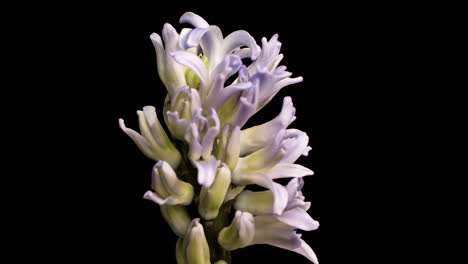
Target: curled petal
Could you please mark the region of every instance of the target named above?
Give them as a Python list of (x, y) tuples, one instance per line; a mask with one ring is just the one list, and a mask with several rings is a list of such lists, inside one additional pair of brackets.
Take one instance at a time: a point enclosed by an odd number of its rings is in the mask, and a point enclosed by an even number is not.
[(137, 145), (144, 154), (150, 158), (156, 161), (163, 159), (170, 163), (172, 167), (176, 168), (179, 164), (181, 160), (181, 156), (179, 152), (172, 143), (165, 132), (156, 116), (155, 108), (151, 106), (145, 106), (142, 111), (136, 111), (139, 118), (139, 124), (141, 135), (140, 137), (136, 131), (126, 128), (123, 119), (119, 119), (119, 124), (121, 128)]
[(181, 32), (181, 36), (179, 40), (179, 45), (181, 49), (186, 50), (190, 48), (197, 47), (199, 44), (203, 35), (207, 32), (207, 28), (197, 28), (193, 29), (183, 29)]
[(288, 96), (283, 99), (282, 109), (280, 114), (270, 121), (261, 125), (255, 126), (241, 131), (241, 137), (240, 141), (241, 145), (241, 155), (250, 152), (255, 151), (263, 147), (274, 139), (275, 135), (277, 135), (278, 131), (286, 128), (296, 119), (295, 114), (295, 109), (292, 103), (292, 98)]
[(230, 123), (236, 126), (242, 127), (247, 121), (255, 112), (257, 108), (258, 98), (258, 93), (259, 89), (257, 83), (253, 83), (249, 90), (244, 91), (239, 100), (239, 104), (237, 110), (231, 118)]
[(206, 21), (205, 19), (204, 19), (200, 16), (192, 12), (186, 12), (180, 17), (179, 22), (180, 24), (187, 23), (188, 23), (198, 28), (205, 28), (209, 27), (209, 25)]
[(314, 173), (313, 171), (301, 165), (297, 164), (283, 163), (279, 163), (266, 172), (266, 174), (268, 174), (270, 178), (275, 179), (279, 178), (296, 177), (302, 177), (310, 175), (313, 175)]
[(301, 255), (302, 255), (315, 264), (319, 264), (318, 259), (315, 253), (309, 245), (302, 239), (300, 239), (300, 246), (296, 248), (292, 248), (284, 247), (284, 249), (290, 250)]
[(286, 163), (294, 163), (299, 157), (305, 153), (308, 147), (308, 143), (309, 139), (306, 133), (296, 129), (288, 129), (284, 135), (284, 139), (281, 145), (280, 151), (282, 155), (281, 162)]
[(192, 53), (185, 51), (177, 51), (172, 53), (171, 54), (171, 55), (174, 60), (190, 69), (200, 78), (200, 82), (204, 85), (207, 85), (209, 80), (208, 72), (205, 63), (197, 56)]
[(119, 118), (119, 125), (122, 131), (130, 137), (135, 143), (140, 150), (141, 151), (149, 158), (154, 160), (158, 160), (158, 159), (157, 155), (153, 152), (153, 150), (147, 140), (137, 132), (134, 130), (126, 127), (123, 119)]
[(172, 95), (182, 86), (186, 85), (185, 76), (186, 68), (180, 64), (176, 63), (170, 55), (170, 53), (175, 51), (179, 49), (178, 41), (179, 37), (176, 31), (171, 25), (166, 23), (164, 26), (162, 36), (164, 40), (164, 46), (162, 39), (158, 34), (154, 33), (149, 36), (156, 50), (157, 64), (158, 73), (160, 78), (166, 87), (170, 95)]
[(194, 160), (198, 160), (200, 157), (202, 153), (202, 147), (200, 143), (200, 136), (198, 130), (198, 129), (195, 123), (191, 123), (188, 127), (184, 136), (185, 141), (189, 144), (189, 157)]
[(255, 175), (250, 179), (256, 184), (263, 187), (268, 189), (272, 192), (273, 196), (273, 200), (272, 213), (278, 215), (280, 215), (285, 209), (287, 205), (288, 201), (288, 193), (287, 189), (283, 186), (277, 183), (272, 181), (267, 175), (261, 174), (260, 173)]
[(281, 215), (276, 216), (277, 219), (283, 223), (284, 223), (295, 228), (303, 230), (308, 231), (316, 230), (319, 226), (319, 222), (312, 219), (310, 215), (305, 211), (302, 209), (298, 207), (292, 209), (284, 211)]
[(208, 124), (208, 128), (205, 134), (201, 143), (202, 149), (202, 154), (201, 154), (204, 159), (209, 159), (212, 152), (213, 148), (214, 141), (219, 133), (220, 129), (220, 122), (216, 112), (212, 107), (209, 111), (209, 112), (207, 120)]
[(229, 54), (231, 53), (238, 48), (245, 46), (251, 49), (251, 59), (254, 60), (257, 58), (260, 53), (261, 49), (260, 48), (256, 43), (253, 37), (246, 31), (242, 30), (238, 30), (238, 31), (233, 32), (227, 36), (224, 40), (224, 54)]
[(203, 51), (203, 53), (208, 59), (210, 67), (210, 70), (214, 70), (216, 67), (222, 60), (224, 56), (223, 51), (223, 36), (221, 30), (216, 26), (209, 26), (208, 30), (203, 36), (200, 41), (200, 45)]

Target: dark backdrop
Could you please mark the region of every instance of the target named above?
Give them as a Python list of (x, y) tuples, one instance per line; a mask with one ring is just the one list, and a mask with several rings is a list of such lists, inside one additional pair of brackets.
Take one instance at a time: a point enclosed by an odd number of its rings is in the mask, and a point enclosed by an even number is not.
[[(417, 207), (407, 210), (395, 205), (405, 191), (411, 178), (405, 178), (400, 165), (418, 162), (414, 155), (422, 135), (410, 130), (428, 116), (419, 105), (429, 105), (428, 96), (432, 93), (426, 84), (443, 81), (444, 85), (435, 94), (463, 79), (463, 20), (460, 9), (446, 4), (433, 14), (409, 7), (350, 3), (340, 5), (326, 1), (311, 1), (310, 6), (297, 1), (284, 1), (280, 4), (246, 2), (194, 3), (188, 4), (177, 1), (158, 1), (117, 3), (109, 1), (90, 4), (65, 4), (58, 2), (44, 4), (19, 4), (9, 11), (12, 32), (6, 42), (9, 47), (8, 62), (14, 69), (14, 85), (5, 90), (15, 103), (4, 119), (10, 173), (5, 181), (13, 188), (6, 188), (8, 225), (5, 233), (8, 244), (4, 258), (13, 257), (7, 263), (22, 263), (26, 260), (44, 263), (174, 263), (175, 236), (164, 222), (156, 205), (141, 198), (150, 185), (150, 173), (153, 162), (145, 158), (118, 127), (118, 118), (123, 117), (129, 127), (137, 127), (136, 111), (147, 104), (161, 108), (166, 92), (156, 72), (155, 54), (149, 36), (152, 32), (160, 33), (165, 22), (172, 23), (179, 31), (178, 18), (186, 11), (195, 11), (210, 23), (220, 26), (225, 35), (237, 29), (245, 29), (258, 40), (279, 33), (285, 63), (295, 76), (304, 76), (304, 82), (287, 87), (278, 94), (272, 103), (250, 121), (249, 125), (265, 122), (278, 114), (284, 96), (291, 95), (297, 111), (297, 119), (291, 126), (308, 132), (312, 149), (308, 157), (302, 157), (299, 162), (315, 171), (316, 175), (306, 178), (304, 194), (313, 203), (309, 213), (321, 223), (320, 230), (303, 233), (303, 238), (312, 246), (322, 264), (404, 262), (413, 258), (401, 255), (413, 251), (411, 244), (416, 240), (418, 223), (409, 221), (409, 216)], [(232, 252), (234, 263), (256, 263), (260, 261), (284, 263), (308, 263), (301, 255), (267, 246), (254, 246)], [(444, 77), (434, 77), (429, 69), (434, 58), (444, 62)], [(411, 232), (399, 233), (396, 225), (403, 223), (410, 226)], [(434, 45), (443, 50), (442, 55), (434, 55)], [(462, 104), (454, 103), (455, 111), (462, 109)], [(410, 108), (416, 112), (405, 112)]]

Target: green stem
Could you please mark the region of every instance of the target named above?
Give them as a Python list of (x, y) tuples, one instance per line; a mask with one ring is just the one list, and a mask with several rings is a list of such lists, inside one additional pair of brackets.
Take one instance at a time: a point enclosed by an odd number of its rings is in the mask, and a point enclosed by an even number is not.
[(227, 203), (220, 208), (218, 216), (214, 219), (210, 221), (204, 221), (205, 229), (205, 233), (210, 249), (210, 259), (212, 264), (219, 260), (223, 260), (227, 262), (225, 263), (231, 264), (231, 252), (223, 248), (218, 242), (218, 235), (221, 230), (225, 227), (229, 225), (228, 220), (228, 213), (232, 203)]

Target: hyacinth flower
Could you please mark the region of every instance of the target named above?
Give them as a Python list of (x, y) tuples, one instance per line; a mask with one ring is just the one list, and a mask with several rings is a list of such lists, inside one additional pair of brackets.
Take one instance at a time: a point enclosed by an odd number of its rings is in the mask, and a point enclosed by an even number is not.
[[(307, 212), (310, 206), (301, 191), (304, 184), (303, 177), (314, 174), (310, 169), (295, 163), (300, 156), (307, 156), (311, 149), (308, 145), (309, 139), (306, 133), (289, 127), (296, 117), (291, 97), (285, 97), (279, 114), (269, 122), (251, 127), (244, 127), (247, 121), (267, 104), (283, 87), (303, 81), (301, 77), (291, 78), (292, 74), (281, 63), (283, 56), (280, 52), (281, 45), (276, 34), (269, 39), (263, 38), (260, 46), (248, 32), (240, 29), (224, 37), (219, 27), (209, 24), (201, 17), (188, 11), (180, 19), (179, 23), (193, 26), (179, 31), (169, 24), (164, 25), (161, 36), (156, 33), (151, 34), (150, 38), (155, 48), (158, 73), (168, 92), (164, 104), (157, 112), (154, 106), (145, 106), (142, 111), (137, 111), (139, 123), (139, 132), (126, 127), (123, 119), (119, 120), (120, 127), (134, 142), (144, 155), (156, 162), (153, 168), (151, 188), (142, 197), (159, 205), (162, 215), (179, 239), (175, 246), (175, 260), (180, 264), (232, 263), (230, 251), (258, 244), (266, 244), (296, 252), (314, 263), (318, 263), (317, 258), (310, 246), (303, 240), (297, 230), (309, 231), (317, 229), (320, 225)], [(281, 178), (292, 178), (285, 187), (275, 181)], [(244, 65), (243, 58), (251, 59), (250, 65)], [(251, 187), (257, 185), (256, 190), (263, 187), (264, 191), (252, 191)], [(160, 120), (164, 120), (167, 130), (163, 128)]]

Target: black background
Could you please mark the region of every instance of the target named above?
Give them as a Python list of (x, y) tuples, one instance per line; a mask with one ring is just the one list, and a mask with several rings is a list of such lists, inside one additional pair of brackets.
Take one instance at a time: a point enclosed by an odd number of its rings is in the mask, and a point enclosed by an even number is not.
[[(118, 117), (124, 118), (128, 127), (137, 128), (136, 111), (147, 105), (162, 106), (165, 90), (156, 72), (155, 53), (149, 38), (152, 32), (160, 33), (166, 21), (180, 30), (177, 20), (186, 11), (193, 11), (221, 28), (225, 35), (237, 29), (246, 29), (260, 44), (260, 39), (278, 33), (282, 44), (283, 62), (294, 75), (304, 77), (304, 82), (287, 87), (279, 93), (269, 106), (251, 120), (248, 125), (266, 122), (278, 113), (284, 96), (291, 95), (297, 111), (297, 119), (291, 126), (307, 132), (313, 149), (308, 157), (302, 157), (299, 162), (315, 171), (315, 175), (307, 178), (304, 193), (312, 203), (309, 213), (321, 223), (320, 230), (303, 233), (303, 237), (315, 251), (321, 264), (362, 263), (398, 263), (420, 259), (428, 249), (419, 252), (414, 245), (418, 239), (432, 237), (422, 230), (429, 223), (410, 220), (428, 203), (414, 193), (415, 200), (405, 200), (404, 193), (425, 189), (427, 182), (415, 179), (430, 163), (416, 153), (431, 151), (442, 144), (425, 132), (442, 127), (463, 115), (465, 107), (460, 90), (466, 71), (464, 45), (466, 19), (458, 5), (443, 4), (430, 11), (421, 6), (356, 3), (339, 4), (331, 1), (312, 1), (307, 5), (297, 1), (284, 1), (280, 4), (228, 1), (216, 4), (199, 2), (159, 1), (137, 2), (62, 3), (56, 2), (31, 4), (19, 3), (7, 12), (7, 63), (13, 70), (13, 84), (4, 90), (14, 103), (6, 112), (2, 128), (7, 134), (2, 151), (8, 154), (7, 166), (10, 172), (1, 182), (6, 182), (6, 246), (5, 263), (93, 263), (174, 263), (175, 236), (164, 222), (156, 205), (141, 198), (149, 187), (152, 162), (144, 157), (118, 127)], [(254, 246), (232, 252), (234, 263), (279, 262), (308, 263), (301, 255), (268, 246)], [(435, 217), (443, 215), (441, 203), (431, 201)], [(452, 136), (444, 137), (442, 141), (448, 144), (461, 130), (453, 128)], [(450, 110), (451, 114), (442, 116), (441, 109)]]

